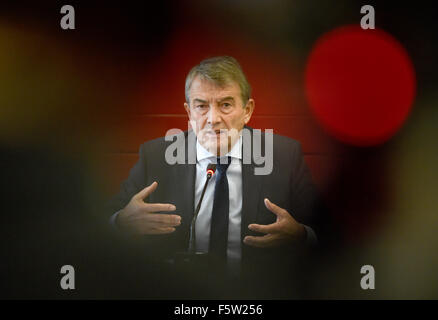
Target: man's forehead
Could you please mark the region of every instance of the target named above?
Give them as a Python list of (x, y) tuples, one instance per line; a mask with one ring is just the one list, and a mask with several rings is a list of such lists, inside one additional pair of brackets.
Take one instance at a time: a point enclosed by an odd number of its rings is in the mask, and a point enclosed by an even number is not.
[(198, 99), (205, 100), (206, 98), (223, 99), (227, 97), (237, 97), (240, 93), (240, 89), (239, 85), (235, 82), (228, 83), (224, 85), (220, 85), (213, 82), (209, 80), (196, 77), (192, 83), (190, 90), (190, 96), (192, 100)]

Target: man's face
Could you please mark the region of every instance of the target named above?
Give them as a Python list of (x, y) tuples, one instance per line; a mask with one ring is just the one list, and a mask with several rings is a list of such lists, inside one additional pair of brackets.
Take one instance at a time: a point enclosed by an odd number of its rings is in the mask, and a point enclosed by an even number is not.
[(216, 155), (224, 155), (229, 152), (234, 144), (238, 140), (240, 130), (249, 122), (254, 108), (254, 100), (250, 98), (244, 107), (240, 88), (237, 83), (233, 82), (223, 87), (219, 86), (212, 82), (198, 76), (193, 80), (189, 94), (190, 104), (185, 103), (184, 105), (193, 128), (201, 145), (210, 152)]

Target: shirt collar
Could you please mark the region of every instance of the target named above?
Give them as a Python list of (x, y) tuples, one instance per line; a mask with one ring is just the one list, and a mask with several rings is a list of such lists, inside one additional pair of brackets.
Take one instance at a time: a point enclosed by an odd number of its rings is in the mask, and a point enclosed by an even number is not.
[[(235, 143), (230, 151), (224, 156), (228, 156), (233, 158), (242, 159), (242, 135), (239, 135), (239, 138)], [(197, 161), (201, 161), (208, 158), (217, 158), (217, 156), (211, 153), (207, 150), (200, 144), (198, 140), (197, 139), (196, 145)]]

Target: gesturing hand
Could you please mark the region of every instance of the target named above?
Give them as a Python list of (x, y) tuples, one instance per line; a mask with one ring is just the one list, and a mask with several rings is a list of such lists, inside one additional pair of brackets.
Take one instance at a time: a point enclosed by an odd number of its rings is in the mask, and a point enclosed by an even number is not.
[(121, 229), (129, 233), (137, 235), (152, 234), (164, 234), (174, 232), (176, 226), (180, 225), (181, 221), (181, 217), (177, 215), (161, 214), (155, 212), (168, 212), (175, 211), (176, 207), (172, 204), (146, 203), (144, 201), (151, 193), (155, 191), (158, 185), (157, 181), (152, 183), (152, 184), (133, 196), (127, 206), (118, 214), (116, 222)]
[(244, 239), (244, 243), (251, 246), (263, 248), (279, 246), (288, 242), (299, 241), (304, 241), (306, 235), (306, 231), (303, 225), (299, 223), (284, 209), (274, 204), (267, 199), (263, 199), (267, 209), (274, 213), (277, 217), (276, 222), (268, 225), (252, 224), (248, 226), (250, 230), (266, 234), (263, 236), (246, 236)]

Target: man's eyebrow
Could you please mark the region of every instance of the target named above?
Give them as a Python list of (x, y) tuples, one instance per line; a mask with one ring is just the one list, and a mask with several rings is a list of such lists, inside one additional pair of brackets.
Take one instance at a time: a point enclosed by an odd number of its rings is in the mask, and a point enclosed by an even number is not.
[(229, 96), (222, 98), (218, 100), (218, 102), (222, 102), (227, 100), (231, 100), (234, 101), (234, 98), (232, 96)]
[(192, 101), (195, 102), (208, 103), (206, 102), (208, 101), (204, 100), (198, 98), (196, 98)]

